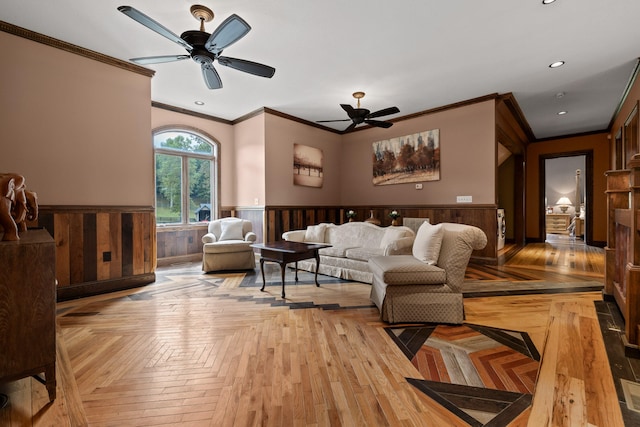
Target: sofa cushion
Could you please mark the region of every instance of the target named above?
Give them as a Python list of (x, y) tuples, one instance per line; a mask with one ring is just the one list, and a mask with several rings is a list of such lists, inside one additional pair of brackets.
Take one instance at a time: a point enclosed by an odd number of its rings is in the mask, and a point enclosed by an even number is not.
[(219, 239), (220, 241), (231, 240), (243, 240), (243, 225), (242, 220), (238, 219), (239, 220), (230, 220), (221, 222), (221, 234)]
[(429, 285), (440, 285), (446, 283), (446, 271), (437, 266), (421, 262), (411, 255), (398, 255), (396, 256), (380, 256), (372, 257), (368, 262), (371, 271), (373, 275), (378, 277), (389, 286), (396, 285), (416, 285), (420, 284)]
[(425, 221), (419, 228), (414, 241), (412, 252), (415, 258), (427, 264), (436, 265), (438, 260), (444, 232), (443, 224), (433, 225)]
[(308, 226), (305, 232), (304, 241), (305, 242), (324, 243), (326, 224), (320, 224), (316, 225), (312, 225)]
[(346, 251), (352, 247), (335, 245), (330, 247), (319, 249), (319, 254), (321, 255), (339, 257), (346, 257)]
[(380, 248), (385, 248), (390, 244), (404, 237), (406, 237), (407, 233), (405, 229), (402, 229), (393, 227), (389, 227), (385, 229), (385, 230), (380, 243)]
[(203, 252), (207, 254), (224, 253), (237, 252), (254, 251), (251, 247), (251, 242), (246, 242), (242, 240), (227, 240), (209, 244), (203, 244)]
[(347, 258), (352, 259), (364, 261), (368, 261), (371, 257), (377, 256), (384, 255), (384, 248), (351, 248), (346, 250), (345, 254)]

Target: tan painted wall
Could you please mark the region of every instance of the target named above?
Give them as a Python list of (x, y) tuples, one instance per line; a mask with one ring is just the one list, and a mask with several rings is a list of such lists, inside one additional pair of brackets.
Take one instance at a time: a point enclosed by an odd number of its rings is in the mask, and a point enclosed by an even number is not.
[(538, 239), (540, 234), (540, 215), (544, 214), (543, 207), (539, 205), (540, 192), (539, 183), (539, 159), (541, 155), (567, 153), (588, 150), (593, 150), (593, 240), (599, 242), (606, 242), (607, 219), (605, 191), (607, 186), (604, 174), (609, 169), (609, 144), (606, 133), (596, 134), (551, 140), (529, 144), (527, 148), (526, 179), (526, 238), (531, 239)]
[[(413, 119), (399, 122), (389, 129), (373, 128), (348, 134), (343, 137), (341, 203), (351, 206), (372, 204), (377, 205), (447, 205), (456, 204), (456, 195), (472, 196), (474, 204), (492, 204), (496, 203), (495, 184), (496, 155), (495, 134), (495, 102), (491, 100), (418, 117)], [(439, 181), (424, 182), (422, 190), (415, 190), (415, 183), (379, 186), (374, 186), (372, 182), (372, 143), (380, 140), (393, 138), (431, 129), (440, 129), (441, 165), (441, 177)]]
[[(266, 176), (266, 187), (265, 192), (267, 205), (293, 206), (313, 206), (336, 205), (340, 204), (340, 189), (344, 182), (342, 178), (341, 159), (344, 154), (342, 139), (339, 134), (327, 131), (273, 115), (267, 113), (265, 118), (266, 150), (265, 154)], [(293, 148), (294, 142), (323, 150), (324, 160), (324, 180), (322, 188), (293, 185)]]
[(265, 206), (265, 168), (265, 114), (260, 114), (234, 125), (235, 135), (235, 149), (236, 163), (233, 167), (236, 184), (235, 190), (237, 206)]
[(220, 200), (221, 206), (232, 206), (236, 204), (235, 192), (236, 184), (235, 168), (236, 156), (234, 138), (234, 128), (232, 125), (163, 109), (154, 107), (152, 110), (152, 129), (155, 129), (166, 126), (187, 127), (201, 132), (218, 142), (220, 150), (219, 154), (220, 160)]
[(150, 78), (6, 33), (0, 32), (0, 57), (4, 58), (0, 67), (0, 171), (20, 173), (25, 176), (27, 188), (37, 192), (42, 205), (125, 205), (148, 206), (154, 204), (153, 161), (151, 136)]

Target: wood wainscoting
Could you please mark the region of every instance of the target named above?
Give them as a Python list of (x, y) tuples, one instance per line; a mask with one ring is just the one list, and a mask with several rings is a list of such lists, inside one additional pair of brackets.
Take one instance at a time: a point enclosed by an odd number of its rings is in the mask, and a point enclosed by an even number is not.
[(497, 207), (493, 205), (477, 205), (461, 207), (457, 205), (449, 206), (398, 206), (394, 207), (366, 206), (351, 207), (333, 206), (310, 206), (306, 207), (294, 206), (271, 206), (265, 207), (265, 236), (268, 242), (281, 240), (282, 233), (292, 230), (304, 229), (309, 225), (313, 225), (323, 222), (340, 224), (348, 221), (345, 214), (350, 209), (356, 211), (356, 221), (364, 221), (372, 216), (379, 221), (381, 226), (390, 226), (392, 221), (388, 214), (393, 210), (398, 210), (400, 217), (427, 218), (434, 224), (445, 222), (461, 223), (477, 226), (486, 233), (488, 240), (487, 246), (482, 250), (473, 252), (472, 257), (475, 261), (491, 263), (497, 263)]
[(45, 228), (54, 238), (56, 247), (56, 261), (57, 297), (59, 301), (130, 288), (150, 283), (155, 280), (156, 250), (155, 212), (153, 207), (111, 206), (40, 206), (37, 226)]

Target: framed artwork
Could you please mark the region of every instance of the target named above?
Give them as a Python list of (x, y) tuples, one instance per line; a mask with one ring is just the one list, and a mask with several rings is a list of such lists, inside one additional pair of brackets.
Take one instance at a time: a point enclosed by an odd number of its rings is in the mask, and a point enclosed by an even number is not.
[(323, 151), (319, 149), (299, 144), (294, 144), (293, 163), (293, 181), (294, 185), (306, 186), (320, 188), (323, 184)]
[(435, 129), (373, 143), (373, 185), (385, 185), (440, 180), (440, 152), (439, 129)]

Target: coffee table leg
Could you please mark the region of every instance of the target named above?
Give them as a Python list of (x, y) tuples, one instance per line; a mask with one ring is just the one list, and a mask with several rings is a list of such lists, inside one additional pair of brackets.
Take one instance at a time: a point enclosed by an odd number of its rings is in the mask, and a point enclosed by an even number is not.
[(319, 286), (319, 284), (317, 279), (320, 261), (320, 257), (318, 252), (316, 249), (315, 254), (316, 263), (315, 278), (315, 283), (318, 288)]
[(295, 282), (298, 282), (298, 261), (295, 261)]
[(285, 298), (285, 277), (286, 263), (282, 262), (284, 263), (280, 263), (281, 271), (282, 289), (282, 295), (281, 293), (282, 298)]
[(261, 256), (260, 261), (260, 266), (263, 282), (263, 284), (260, 290), (263, 292), (266, 284), (264, 270), (263, 266), (264, 264), (264, 260)]

